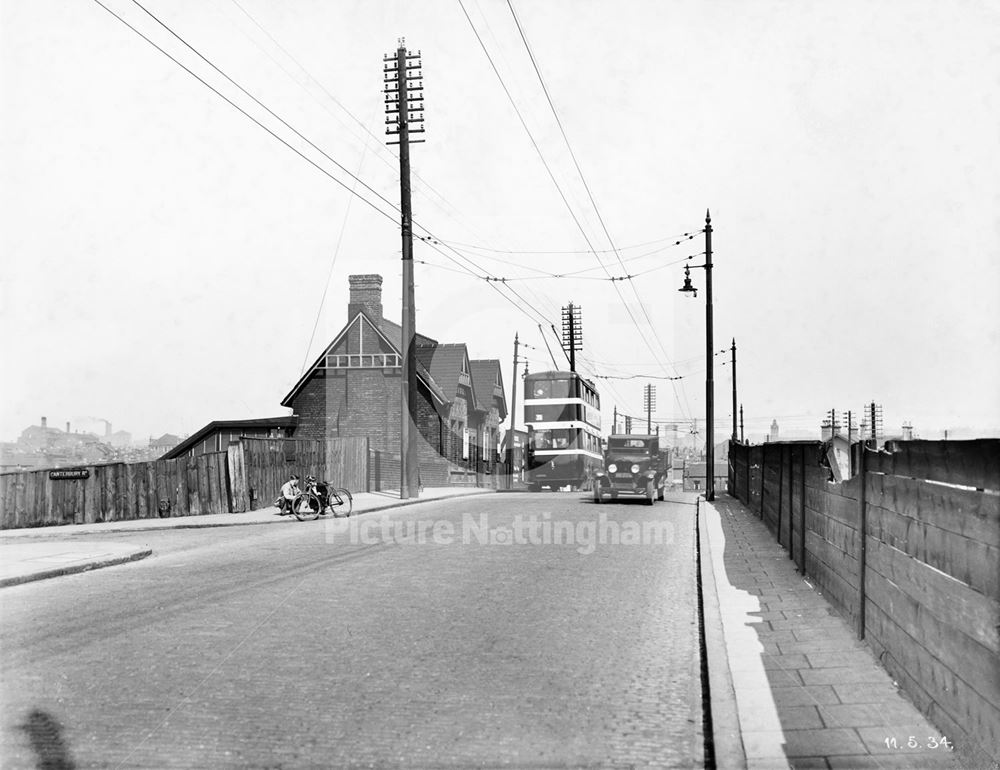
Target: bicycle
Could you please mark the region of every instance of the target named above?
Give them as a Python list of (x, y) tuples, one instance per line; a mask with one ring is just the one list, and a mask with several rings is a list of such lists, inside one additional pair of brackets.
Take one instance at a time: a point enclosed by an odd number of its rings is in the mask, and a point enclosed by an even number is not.
[(347, 488), (335, 488), (325, 483), (310, 485), (292, 500), (291, 506), (292, 512), (299, 521), (314, 520), (330, 511), (335, 517), (344, 516), (350, 516), (353, 509), (353, 497)]

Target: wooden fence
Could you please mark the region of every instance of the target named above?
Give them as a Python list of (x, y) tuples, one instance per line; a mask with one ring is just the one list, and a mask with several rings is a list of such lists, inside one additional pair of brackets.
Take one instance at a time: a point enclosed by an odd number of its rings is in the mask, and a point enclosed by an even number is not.
[(72, 475), (61, 469), (0, 474), (0, 529), (242, 512), (269, 506), (292, 471), (303, 477), (310, 474), (336, 481), (354, 491), (367, 491), (364, 481), (352, 487), (351, 481), (367, 476), (367, 465), (357, 466), (357, 459), (339, 459), (333, 474), (327, 466), (327, 457), (350, 458), (358, 453), (337, 446), (328, 454), (328, 443), (360, 441), (352, 438), (327, 442), (244, 438), (230, 444), (227, 451), (171, 460), (161, 459), (145, 463), (92, 465), (75, 468), (83, 478), (59, 478)]
[(119, 463), (81, 467), (87, 478), (58, 478), (60, 473), (47, 470), (0, 474), (0, 529), (127, 520), (171, 516), (200, 515), (231, 511), (227, 453), (213, 453), (192, 458), (156, 461), (133, 464)]
[[(303, 479), (310, 474), (355, 492), (381, 491), (399, 488), (399, 456), (370, 450), (368, 438), (342, 438), (323, 441), (243, 437), (231, 443), (226, 451), (172, 460), (163, 459), (143, 463), (82, 466), (76, 469), (87, 478), (64, 478), (67, 469), (47, 470), (0, 474), (0, 529), (129, 520), (147, 518), (244, 512), (269, 507), (293, 472)], [(471, 483), (500, 488), (509, 487), (509, 477), (502, 476), (499, 465), (493, 473), (469, 473)]]
[(729, 491), (764, 521), (803, 573), (809, 576), (866, 639), (890, 673), (931, 720), (950, 737), (959, 736), (983, 761), (1000, 762), (1000, 439), (959, 442), (899, 441), (878, 452), (859, 445), (854, 454), (855, 477), (837, 485), (823, 462), (824, 447), (817, 442), (775, 443), (753, 447), (731, 442)]
[(245, 437), (230, 446), (230, 453), (238, 458), (241, 454), (245, 475), (245, 488), (250, 510), (256, 510), (270, 506), (279, 495), (281, 487), (293, 473), (300, 477), (300, 486), (305, 487), (304, 480), (309, 474), (321, 479), (326, 479), (326, 442), (320, 441), (274, 438), (251, 438)]

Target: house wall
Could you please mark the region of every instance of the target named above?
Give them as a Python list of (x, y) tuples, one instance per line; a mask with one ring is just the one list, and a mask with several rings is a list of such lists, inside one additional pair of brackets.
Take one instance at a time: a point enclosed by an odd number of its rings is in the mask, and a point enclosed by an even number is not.
[[(397, 370), (387, 372), (380, 369), (357, 369), (338, 374), (328, 371), (317, 371), (304, 386), (291, 404), (299, 419), (295, 434), (296, 438), (318, 440), (330, 438), (368, 437), (371, 450), (398, 459), (400, 442), (401, 376)], [(455, 441), (422, 387), (418, 389), (417, 412), (418, 452), (423, 484), (431, 486), (444, 462), (443, 455)], [(453, 413), (464, 415), (464, 402), (456, 409), (453, 405)]]

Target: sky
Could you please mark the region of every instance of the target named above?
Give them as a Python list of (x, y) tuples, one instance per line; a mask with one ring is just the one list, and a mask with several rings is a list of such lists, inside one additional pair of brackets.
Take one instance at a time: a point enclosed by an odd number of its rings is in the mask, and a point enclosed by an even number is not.
[[(0, 0), (0, 359), (0, 440), (11, 440), (46, 415), (50, 425), (96, 430), (98, 417), (138, 437), (193, 433), (210, 421), (284, 415), (280, 402), (345, 323), (349, 274), (381, 273), (386, 317), (400, 320), (399, 156), (386, 145), (382, 61), (401, 39), (422, 57), (426, 132), (412, 150), (414, 231), (439, 243), (415, 242), (417, 330), (442, 342), (467, 342), (472, 358), (499, 358), (509, 394), (515, 332), (533, 372), (565, 364), (550, 328), (570, 301), (582, 306), (584, 338), (578, 369), (596, 379), (608, 431), (613, 411), (642, 415), (643, 385), (656, 384), (656, 420), (705, 429), (705, 215), (712, 217), (714, 350), (717, 441), (732, 430), (730, 341), (737, 345), (737, 385), (748, 437), (760, 440), (774, 419), (783, 432), (817, 431), (824, 413), (881, 404), (887, 433), (909, 422), (920, 437), (1000, 435), (1000, 12), (989, 2), (725, 0), (429, 0), (420, 3), (334, 0), (78, 0)], [(679, 294), (687, 263), (698, 296)]]

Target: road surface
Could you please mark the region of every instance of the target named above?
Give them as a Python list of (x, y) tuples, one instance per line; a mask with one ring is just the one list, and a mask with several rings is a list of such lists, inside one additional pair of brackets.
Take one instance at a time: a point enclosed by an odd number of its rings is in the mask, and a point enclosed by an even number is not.
[(107, 540), (148, 543), (155, 553), (142, 562), (0, 590), (3, 698), (0, 755), (4, 767), (28, 767), (65, 760), (79, 767), (203, 767), (406, 766), (411, 767), (702, 766), (703, 743), (693, 506), (667, 502), (648, 507), (639, 500), (597, 505), (577, 493), (490, 495), (416, 506), (345, 521), (117, 534)]

